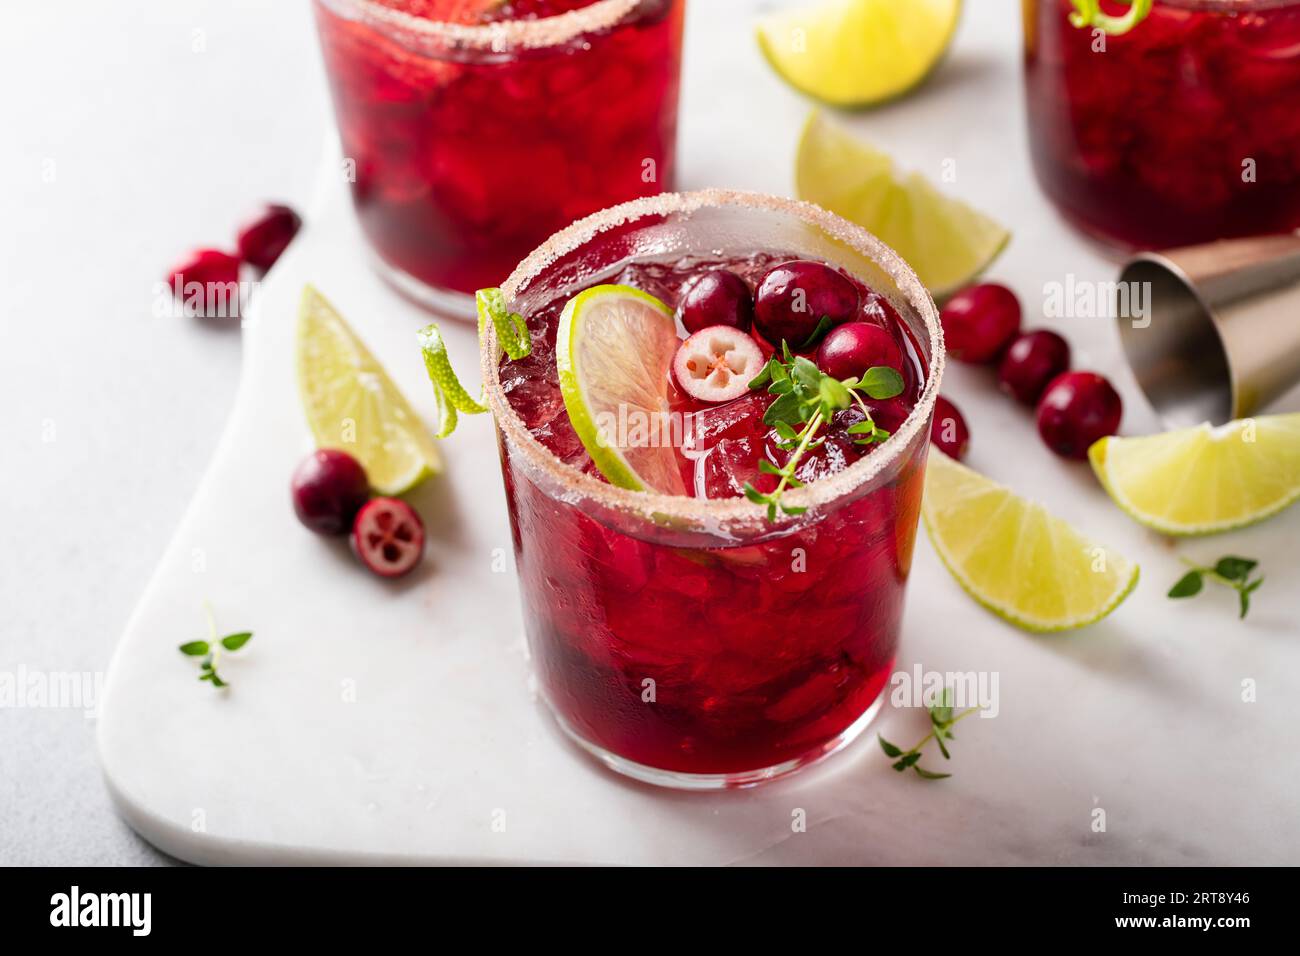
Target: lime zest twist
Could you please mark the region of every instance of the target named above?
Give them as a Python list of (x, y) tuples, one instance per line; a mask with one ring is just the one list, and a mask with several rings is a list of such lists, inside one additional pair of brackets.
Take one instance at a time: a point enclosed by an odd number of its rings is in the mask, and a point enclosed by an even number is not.
[(1099, 0), (1072, 0), (1075, 11), (1068, 16), (1071, 24), (1077, 28), (1097, 28), (1109, 35), (1121, 35), (1129, 32), (1149, 15), (1154, 0), (1128, 0), (1129, 7), (1126, 13), (1118, 18), (1101, 12)]
[[(482, 414), (490, 411), (484, 398), (475, 399), (463, 385), (452, 367), (445, 343), (436, 324), (429, 324), (417, 333), (427, 373), (433, 388), (438, 415), (439, 427), (435, 437), (446, 438), (456, 429), (459, 414)], [(504, 351), (513, 361), (531, 354), (532, 342), (525, 320), (520, 314), (508, 311), (503, 292), (499, 288), (480, 289), (475, 294), (480, 349), (485, 347), (487, 323), (492, 322), (499, 346), (497, 357)]]

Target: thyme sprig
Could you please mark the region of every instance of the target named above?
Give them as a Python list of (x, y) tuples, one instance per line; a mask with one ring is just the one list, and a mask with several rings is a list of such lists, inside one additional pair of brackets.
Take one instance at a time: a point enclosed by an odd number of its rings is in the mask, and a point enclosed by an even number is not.
[(943, 779), (953, 776), (949, 773), (934, 772), (919, 766), (922, 755), (922, 749), (931, 739), (935, 740), (944, 759), (950, 759), (950, 753), (945, 743), (955, 739), (951, 729), (958, 722), (981, 709), (975, 706), (959, 713), (954, 713), (952, 688), (945, 688), (940, 702), (928, 707), (931, 724), (931, 731), (911, 748), (905, 751), (888, 741), (878, 733), (878, 739), (884, 753), (891, 758), (897, 758), (892, 765), (893, 769), (901, 773), (910, 768), (920, 777), (931, 780)]
[(902, 376), (894, 368), (874, 365), (859, 377), (839, 380), (823, 372), (808, 358), (793, 355), (787, 343), (783, 342), (781, 357), (773, 355), (757, 376), (748, 383), (751, 390), (765, 389), (776, 397), (765, 413), (763, 421), (778, 433), (777, 446), (791, 453), (783, 466), (765, 458), (759, 464), (759, 472), (779, 477), (778, 484), (771, 493), (761, 492), (748, 481), (744, 486), (744, 494), (750, 501), (767, 506), (768, 521), (775, 521), (778, 511), (791, 516), (803, 513), (807, 508), (785, 505), (781, 498), (787, 489), (803, 487), (795, 473), (802, 457), (826, 440), (817, 434), (836, 412), (857, 405), (866, 417), (846, 430), (856, 436), (853, 443), (864, 445), (884, 441), (890, 434), (876, 425), (862, 395), (875, 399), (889, 399), (901, 393), (904, 386)]
[(1191, 569), (1176, 582), (1167, 594), (1169, 598), (1191, 597), (1201, 591), (1206, 578), (1214, 582), (1233, 589), (1237, 592), (1239, 605), (1239, 620), (1246, 617), (1250, 607), (1250, 595), (1260, 587), (1264, 580), (1263, 576), (1251, 579), (1251, 573), (1258, 565), (1257, 560), (1229, 555), (1221, 558), (1212, 566), (1201, 566), (1183, 558)]
[(209, 639), (192, 641), (179, 646), (179, 650), (187, 656), (202, 657), (200, 674), (197, 680), (210, 682), (214, 688), (223, 688), (230, 685), (218, 675), (217, 664), (222, 650), (233, 652), (244, 646), (253, 636), (252, 632), (237, 632), (218, 638), (211, 608), (205, 604), (205, 611), (208, 625)]

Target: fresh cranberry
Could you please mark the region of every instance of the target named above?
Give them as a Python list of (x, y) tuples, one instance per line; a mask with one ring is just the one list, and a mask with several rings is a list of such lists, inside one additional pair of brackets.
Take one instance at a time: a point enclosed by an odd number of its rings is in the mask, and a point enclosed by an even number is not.
[(858, 290), (849, 279), (826, 264), (810, 260), (793, 260), (774, 267), (765, 274), (759, 284), (755, 297), (755, 326), (769, 343), (779, 346), (783, 340), (794, 350), (799, 350), (809, 342), (824, 318), (833, 326), (850, 321), (857, 315), (859, 304)]
[(1038, 429), (1043, 440), (1057, 454), (1067, 458), (1084, 459), (1090, 446), (1099, 439), (1117, 433), (1122, 415), (1122, 402), (1120, 396), (1105, 378), (1091, 371), (1064, 372), (1050, 383), (1039, 401), (1037, 413)]
[(379, 576), (389, 578), (401, 576), (416, 566), (423, 556), (425, 537), (424, 526), (419, 516), (411, 506), (400, 499), (381, 497), (370, 500), (357, 514), (352, 529), (351, 543), (354, 551), (367, 568)]
[(237, 257), (215, 249), (200, 249), (190, 253), (174, 265), (168, 273), (167, 281), (176, 296), (187, 305), (192, 305), (198, 314), (206, 316), (220, 315), (238, 316), (240, 303), (238, 288), (240, 261)]
[(887, 366), (901, 372), (902, 364), (901, 352), (894, 338), (886, 329), (874, 324), (863, 322), (850, 322), (832, 329), (820, 345), (817, 355), (817, 364), (823, 372), (839, 380), (861, 377), (872, 366)]
[(944, 306), (940, 314), (948, 354), (960, 361), (971, 363), (986, 363), (995, 360), (1020, 330), (1021, 308), (1018, 299), (1010, 289), (998, 284), (987, 283), (969, 287), (953, 295)]
[(301, 217), (287, 205), (268, 204), (238, 231), (238, 246), (240, 255), (244, 261), (264, 272), (269, 270), (298, 232), (301, 225)]
[(333, 449), (321, 449), (306, 457), (295, 470), (291, 482), (294, 509), (300, 521), (312, 531), (327, 535), (341, 535), (348, 532), (356, 515), (369, 498), (369, 482), (363, 467), (348, 453)]
[(753, 322), (754, 314), (753, 297), (745, 281), (730, 271), (720, 269), (703, 273), (689, 284), (679, 305), (677, 315), (688, 333), (693, 334), (703, 329), (720, 325), (748, 331)]
[(969, 429), (962, 414), (952, 402), (941, 395), (937, 397), (931, 427), (931, 442), (943, 452), (956, 460), (963, 459), (968, 449), (970, 437)]
[(863, 297), (857, 320), (876, 324), (886, 328), (899, 327), (902, 321), (897, 311), (885, 297), (874, 291), (868, 291)]
[(748, 333), (726, 325), (719, 325), (700, 330), (681, 343), (674, 357), (672, 367), (679, 386), (689, 395), (699, 401), (714, 403), (728, 402), (748, 394), (748, 383), (758, 375), (765, 363), (765, 358), (757, 343)]
[(1068, 370), (1070, 365), (1070, 347), (1063, 337), (1049, 330), (1039, 329), (1023, 333), (1011, 343), (1001, 361), (998, 372), (999, 387), (1024, 405), (1035, 406), (1048, 383), (1058, 375)]

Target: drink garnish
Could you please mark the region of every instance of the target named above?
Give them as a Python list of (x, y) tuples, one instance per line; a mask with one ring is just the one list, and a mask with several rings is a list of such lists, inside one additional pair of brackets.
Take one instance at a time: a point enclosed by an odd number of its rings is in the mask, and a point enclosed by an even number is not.
[(758, 25), (757, 35), (760, 49), (775, 71), (791, 86), (824, 102), (843, 107), (865, 107), (903, 95), (923, 82), (942, 58), (952, 40), (960, 16), (961, 0), (833, 0), (811, 6), (799, 5), (767, 15)]
[(796, 189), (798, 198), (812, 202), (872, 232), (904, 258), (935, 297), (941, 299), (968, 284), (1002, 252), (1011, 237), (1007, 228), (958, 199), (940, 192), (921, 173), (900, 173), (889, 156), (826, 118), (821, 111), (812, 111), (801, 136), (796, 161)]
[[(583, 290), (568, 301), (561, 314), (556, 337), (556, 360), (561, 396), (573, 430), (601, 474), (614, 486), (669, 495), (684, 495), (686, 491), (673, 444), (651, 438), (669, 414), (669, 369), (680, 346), (672, 308), (653, 296), (629, 285), (603, 284)], [(747, 363), (762, 359), (756, 347)]]
[(1174, 599), (1194, 596), (1201, 591), (1206, 578), (1236, 591), (1239, 599), (1239, 619), (1244, 619), (1249, 611), (1250, 595), (1260, 587), (1265, 579), (1261, 576), (1251, 580), (1251, 573), (1258, 565), (1257, 560), (1229, 555), (1221, 558), (1212, 566), (1201, 566), (1185, 559), (1183, 561), (1192, 568), (1169, 589), (1167, 596)]
[(215, 688), (223, 688), (229, 686), (228, 682), (222, 679), (217, 672), (217, 662), (222, 650), (233, 652), (244, 646), (253, 636), (252, 632), (234, 632), (218, 639), (211, 608), (205, 604), (205, 613), (207, 618), (209, 633), (209, 640), (199, 640), (188, 642), (179, 646), (179, 650), (187, 656), (202, 657), (201, 666), (201, 673), (197, 680), (210, 682)]
[[(444, 341), (436, 324), (429, 324), (417, 333), (427, 372), (434, 392), (439, 421), (436, 437), (444, 438), (452, 434), (458, 422), (458, 414), (482, 414), (490, 411), (484, 398), (475, 399), (461, 383), (451, 364)], [(499, 288), (479, 289), (475, 295), (480, 349), (485, 344), (487, 323), (491, 322), (496, 332), (499, 347), (498, 360), (502, 351), (514, 361), (531, 354), (532, 342), (523, 316), (507, 310), (504, 295)]]
[(1069, 22), (1077, 28), (1083, 29), (1088, 28), (1099, 29), (1109, 35), (1121, 35), (1127, 33), (1144, 20), (1151, 11), (1153, 0), (1128, 0), (1129, 8), (1123, 15), (1118, 17), (1103, 13), (1100, 8), (1100, 0), (1072, 0), (1075, 11), (1069, 15)]
[(967, 593), (992, 612), (1023, 629), (1039, 633), (1077, 628), (1100, 621), (1122, 603), (1136, 586), (1140, 567), (1117, 551), (1099, 545), (1042, 507), (932, 448), (926, 471), (926, 484), (921, 506), (925, 527), (940, 559)]
[(297, 356), (299, 393), (317, 447), (344, 449), (362, 465), (374, 490), (383, 495), (401, 494), (443, 468), (439, 452), (423, 423), (383, 367), (337, 311), (313, 286), (304, 287), (298, 319)]
[(783, 467), (765, 458), (759, 462), (759, 471), (781, 479), (771, 493), (761, 492), (750, 483), (744, 484), (744, 494), (750, 501), (767, 506), (768, 521), (775, 521), (778, 510), (787, 515), (801, 515), (807, 508), (784, 505), (782, 496), (786, 488), (803, 487), (795, 475), (799, 462), (808, 451), (821, 442), (815, 440), (819, 430), (835, 413), (856, 404), (866, 417), (846, 430), (859, 437), (853, 443), (863, 445), (884, 441), (890, 433), (877, 427), (859, 392), (875, 399), (887, 399), (899, 395), (905, 386), (902, 377), (895, 369), (883, 366), (870, 367), (861, 377), (839, 380), (823, 372), (808, 358), (792, 355), (787, 343), (783, 342), (781, 359), (774, 355), (749, 384), (751, 390), (764, 389), (777, 397), (765, 412), (763, 421), (774, 428), (779, 436), (777, 446), (792, 453)]
[(1300, 498), (1300, 414), (1295, 413), (1236, 420), (1217, 427), (1206, 424), (1140, 437), (1107, 437), (1091, 445), (1087, 455), (1098, 478), (1115, 503), (1139, 523), (1168, 535), (1202, 535), (1242, 527), (1279, 513)]
[(884, 753), (891, 758), (897, 758), (891, 767), (900, 773), (912, 768), (921, 778), (933, 780), (949, 778), (952, 774), (929, 771), (919, 765), (923, 748), (931, 739), (935, 740), (944, 759), (951, 759), (945, 742), (955, 739), (950, 729), (957, 723), (982, 708), (973, 707), (959, 713), (954, 713), (952, 688), (944, 688), (940, 702), (927, 706), (931, 722), (931, 731), (911, 748), (905, 751), (878, 735), (878, 740)]

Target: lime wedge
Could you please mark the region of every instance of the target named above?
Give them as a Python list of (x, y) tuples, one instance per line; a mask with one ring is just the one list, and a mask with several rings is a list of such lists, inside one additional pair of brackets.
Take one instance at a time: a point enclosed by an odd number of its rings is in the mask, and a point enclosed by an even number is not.
[(763, 19), (757, 28), (760, 48), (778, 74), (794, 88), (835, 106), (868, 106), (902, 94), (919, 84), (940, 60), (950, 44), (961, 11), (961, 0), (830, 0), (814, 6), (782, 10)]
[(931, 448), (921, 512), (930, 538), (943, 563), (967, 592), (981, 604), (1012, 623), (1032, 632), (1061, 631), (1094, 623), (1112, 612), (1136, 586), (1139, 566), (1114, 551), (1096, 545), (1063, 520), (1049, 514), (1042, 506), (1024, 498)]
[(1140, 523), (1168, 535), (1199, 535), (1219, 532), (1254, 523), (1275, 514), (1300, 498), (1300, 413), (1238, 420), (1216, 428), (1207, 424), (1146, 437), (1102, 439), (1091, 446), (1088, 456), (1100, 481), (1117, 505)]
[(428, 430), (381, 366), (339, 314), (314, 287), (305, 286), (300, 307), (297, 338), (297, 359), (300, 396), (317, 446), (341, 449), (354, 456), (364, 466), (373, 489), (381, 495), (395, 495), (406, 491), (429, 475), (441, 472), (441, 459)]
[(672, 310), (660, 300), (633, 287), (601, 284), (581, 292), (567, 303), (561, 315), (557, 336), (556, 356), (562, 397), (573, 428), (600, 471), (614, 486), (677, 495), (686, 493), (674, 449), (667, 437), (672, 431), (660, 427), (666, 420), (669, 368), (679, 344)]
[(1007, 229), (964, 203), (939, 193), (926, 179), (915, 172), (899, 178), (889, 156), (860, 141), (816, 111), (808, 119), (800, 141), (796, 163), (796, 184), (799, 198), (808, 200), (866, 228), (899, 253), (936, 297), (943, 297), (966, 285), (999, 255), (1011, 236)]

